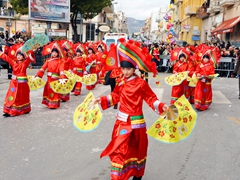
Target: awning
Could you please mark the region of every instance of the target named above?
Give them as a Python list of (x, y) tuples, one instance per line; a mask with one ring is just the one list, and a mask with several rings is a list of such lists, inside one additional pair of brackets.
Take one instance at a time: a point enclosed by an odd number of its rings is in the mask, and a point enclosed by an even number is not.
[(233, 27), (238, 24), (239, 21), (240, 23), (240, 16), (237, 16), (237, 17), (227, 20), (223, 22), (211, 32), (212, 35), (221, 34), (231, 32), (233, 31)]

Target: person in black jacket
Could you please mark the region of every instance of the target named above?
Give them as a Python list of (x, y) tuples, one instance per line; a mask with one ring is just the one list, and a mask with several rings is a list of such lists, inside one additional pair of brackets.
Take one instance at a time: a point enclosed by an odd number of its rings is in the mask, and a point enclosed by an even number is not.
[(239, 78), (240, 72), (240, 53), (238, 50), (238, 55), (237, 53), (238, 57), (237, 62), (235, 68), (234, 67), (234, 72), (232, 72), (236, 75), (237, 74), (238, 75), (238, 79), (239, 91), (239, 100), (240, 98), (240, 76)]

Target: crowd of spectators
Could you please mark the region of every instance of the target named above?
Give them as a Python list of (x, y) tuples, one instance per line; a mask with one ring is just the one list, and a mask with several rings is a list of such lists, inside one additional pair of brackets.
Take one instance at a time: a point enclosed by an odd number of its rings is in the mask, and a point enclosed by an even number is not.
[(8, 8), (4, 6), (0, 8), (0, 12), (1, 10), (0, 15), (3, 16), (14, 16), (14, 11), (10, 5)]
[[(157, 64), (157, 68), (159, 72), (171, 72), (171, 69), (172, 65), (170, 62), (169, 57), (170, 51), (180, 46), (176, 43), (172, 44), (168, 44), (164, 42), (158, 42), (160, 43), (155, 43), (149, 44), (149, 51), (153, 53), (153, 49), (158, 49), (160, 59), (158, 60), (155, 58), (153, 58), (153, 61)], [(239, 52), (240, 54), (239, 47), (236, 47), (228, 41), (226, 44), (224, 41), (219, 41), (214, 43), (212, 42), (206, 42), (205, 44), (209, 45), (210, 46), (218, 47), (221, 52), (221, 56), (224, 58), (230, 58), (231, 60), (232, 61), (227, 63), (230, 63), (226, 65), (227, 62), (220, 62), (218, 69), (225, 68), (220, 66), (229, 66), (226, 68), (230, 68), (231, 69), (230, 71), (232, 72), (237, 61), (238, 56)], [(228, 70), (227, 72), (226, 69), (223, 71), (219, 71), (220, 77), (225, 77), (232, 76), (230, 77), (234, 77), (232, 73), (230, 75), (228, 74)], [(194, 43), (194, 46), (196, 47), (199, 45), (196, 43)], [(189, 45), (188, 43), (187, 47)]]
[[(11, 38), (7, 29), (5, 32), (0, 32), (0, 51), (3, 51), (7, 49), (11, 46), (18, 43), (23, 43), (29, 39), (26, 33), (20, 32), (22, 31), (17, 31)], [(1, 59), (0, 60), (0, 70), (1, 72), (1, 68), (7, 68), (8, 70), (8, 79), (11, 79), (11, 67), (8, 65), (9, 64)]]

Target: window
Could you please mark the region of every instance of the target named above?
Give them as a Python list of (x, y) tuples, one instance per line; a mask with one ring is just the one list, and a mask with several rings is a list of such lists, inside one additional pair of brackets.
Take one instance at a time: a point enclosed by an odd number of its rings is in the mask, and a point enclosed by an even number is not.
[(86, 25), (86, 41), (94, 41), (94, 39), (95, 33), (94, 35), (95, 31), (95, 24), (90, 24), (92, 23)]

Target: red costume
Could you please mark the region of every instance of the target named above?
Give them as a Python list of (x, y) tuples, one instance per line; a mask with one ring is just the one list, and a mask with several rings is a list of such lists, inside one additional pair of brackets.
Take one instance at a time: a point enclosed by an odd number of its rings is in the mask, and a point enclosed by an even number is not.
[(50, 86), (50, 83), (54, 81), (59, 79), (60, 75), (60, 68), (62, 61), (60, 58), (50, 58), (49, 60), (48, 58), (41, 68), (37, 73), (38, 76), (42, 78), (46, 69), (48, 69), (47, 76), (47, 81), (45, 85), (43, 93), (43, 97), (42, 104), (45, 104), (48, 108), (55, 109), (59, 107), (60, 107), (60, 94), (54, 92)]
[[(93, 74), (98, 72), (97, 69), (97, 56), (94, 54), (88, 54), (87, 59), (87, 63), (90, 68), (89, 67), (89, 71), (87, 68), (87, 70), (89, 74)], [(95, 88), (96, 84), (92, 85), (88, 85), (85, 87), (89, 90), (91, 90)]]
[[(86, 66), (86, 62), (84, 57), (78, 56), (80, 57), (76, 57), (72, 60), (74, 61), (74, 65), (73, 72), (81, 77), (83, 76), (84, 71), (86, 71), (85, 64)], [(76, 82), (74, 89), (73, 88), (74, 95), (80, 95), (81, 93), (82, 83), (80, 82)]]
[[(188, 76), (192, 78), (192, 77), (196, 70), (197, 64), (194, 60), (190, 60), (192, 61), (189, 61), (188, 66), (188, 72), (189, 70)], [(194, 97), (195, 91), (195, 87), (190, 87), (189, 85), (188, 90), (189, 98), (189, 102), (192, 104), (194, 104)]]
[(146, 124), (144, 118), (142, 108), (144, 100), (152, 109), (160, 114), (162, 113), (162, 109), (164, 104), (159, 101), (156, 96), (147, 83), (147, 82), (135, 75), (127, 79), (125, 79), (116, 86), (111, 94), (107, 96), (101, 97), (101, 105), (103, 110), (117, 103), (120, 104), (116, 122), (112, 133), (112, 140), (103, 152), (102, 151), (101, 157), (105, 156), (109, 156), (111, 161), (111, 179), (113, 180), (122, 179), (127, 180), (129, 177), (134, 176), (139, 177), (144, 175), (147, 153), (148, 140), (146, 132)]
[[(188, 93), (187, 95), (188, 89), (188, 83), (185, 79), (180, 85), (177, 85), (172, 87), (171, 98), (170, 104), (174, 104), (174, 102), (184, 94), (186, 95), (186, 98), (188, 98)], [(188, 66), (187, 62), (183, 61), (178, 61), (174, 64), (173, 69), (173, 74), (174, 74), (186, 71), (188, 70)]]
[(13, 70), (12, 75), (12, 79), (9, 86), (4, 103), (3, 112), (11, 116), (16, 116), (28, 113), (31, 111), (30, 100), (30, 91), (26, 72), (28, 67), (30, 63), (35, 61), (35, 57), (33, 53), (30, 54), (26, 59), (22, 61), (18, 61), (7, 56), (6, 54), (2, 53), (0, 56), (3, 60), (7, 62), (11, 65)]
[(160, 56), (159, 49), (158, 48), (154, 48), (153, 53), (154, 54), (152, 54), (155, 59), (159, 61), (160, 61), (159, 54)]
[(116, 55), (120, 55), (121, 65), (124, 71), (123, 73), (124, 77), (117, 80), (118, 83), (110, 95), (98, 98), (98, 101), (101, 105), (102, 109), (105, 109), (115, 104), (119, 103), (119, 110), (117, 115), (117, 119), (114, 126), (112, 134), (112, 139), (111, 141), (102, 153), (100, 157), (109, 156), (111, 161), (111, 180), (127, 180), (133, 175), (135, 179), (139, 180), (144, 174), (147, 156), (148, 140), (146, 132), (146, 125), (142, 110), (143, 102), (144, 101), (155, 111), (160, 115), (163, 111), (164, 103), (160, 102), (149, 86), (147, 82), (134, 74), (127, 75), (126, 71), (133, 73), (135, 68), (140, 68), (145, 71), (152, 72), (156, 76), (156, 64), (150, 62), (151, 56), (147, 51), (143, 51), (129, 40), (129, 42), (125, 43), (121, 40), (122, 45), (118, 46), (118, 51)]
[[(66, 58), (62, 58), (62, 62), (63, 61), (61, 64), (60, 69), (60, 78), (68, 78), (64, 75), (64, 71), (72, 71), (73, 69), (73, 65), (74, 63), (71, 57), (64, 57)], [(64, 102), (68, 101), (70, 98), (70, 93), (66, 94), (62, 94), (60, 95), (60, 99)]]
[(214, 75), (215, 71), (213, 62), (209, 60), (208, 62), (202, 62), (196, 69), (196, 74), (198, 77), (202, 77), (197, 83), (195, 90), (194, 103), (196, 109), (201, 110), (206, 110), (211, 105), (212, 101), (212, 88), (211, 86), (212, 78), (209, 78), (205, 76)]

